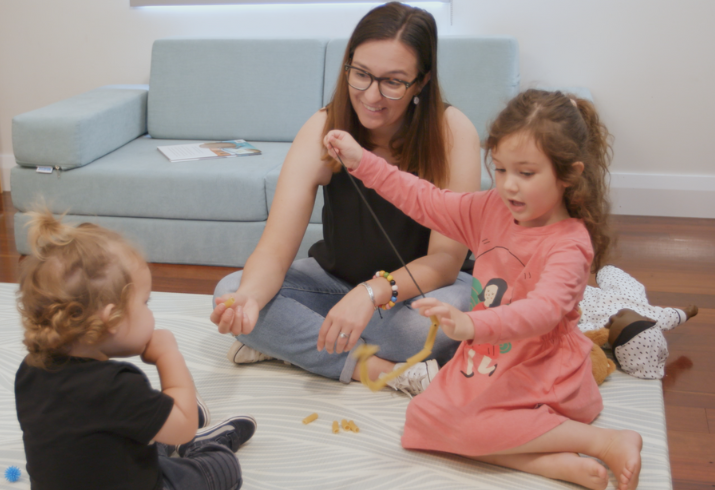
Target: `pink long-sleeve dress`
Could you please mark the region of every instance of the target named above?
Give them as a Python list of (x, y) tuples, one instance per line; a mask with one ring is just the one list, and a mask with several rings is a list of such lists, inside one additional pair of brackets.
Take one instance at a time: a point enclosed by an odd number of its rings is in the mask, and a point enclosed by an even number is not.
[(425, 391), (413, 399), (408, 406), (402, 442), (404, 448), (441, 451), (471, 456), (486, 455), (520, 446), (542, 435), (569, 419), (591, 423), (603, 408), (601, 395), (593, 377), (589, 355), (592, 343), (577, 327), (579, 302), (587, 284), (593, 253), (589, 235), (581, 220), (570, 218), (544, 227), (528, 228), (517, 224), (495, 190), (470, 193), (459, 193), (442, 190), (399, 169), (365, 150), (360, 164), (352, 173), (419, 223), (468, 246), (476, 258), (473, 274), (472, 310), (468, 313), (474, 325), (474, 339), (462, 342), (453, 359), (445, 365)]

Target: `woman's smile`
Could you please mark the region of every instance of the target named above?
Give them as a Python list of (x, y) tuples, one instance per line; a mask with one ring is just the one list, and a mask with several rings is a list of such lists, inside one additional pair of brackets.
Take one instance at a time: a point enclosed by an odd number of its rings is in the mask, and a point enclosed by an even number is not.
[(379, 112), (383, 110), (384, 108), (370, 106), (366, 104), (363, 101), (362, 105), (370, 112)]

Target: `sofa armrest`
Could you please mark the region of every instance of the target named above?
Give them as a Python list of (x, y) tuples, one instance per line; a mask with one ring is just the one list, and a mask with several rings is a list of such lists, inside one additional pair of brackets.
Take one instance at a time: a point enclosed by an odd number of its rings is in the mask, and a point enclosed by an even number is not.
[(113, 151), (146, 132), (148, 85), (112, 85), (99, 88), (15, 117), (12, 122), (12, 141), (16, 164), (27, 167), (46, 166), (58, 167), (64, 170), (85, 165)]

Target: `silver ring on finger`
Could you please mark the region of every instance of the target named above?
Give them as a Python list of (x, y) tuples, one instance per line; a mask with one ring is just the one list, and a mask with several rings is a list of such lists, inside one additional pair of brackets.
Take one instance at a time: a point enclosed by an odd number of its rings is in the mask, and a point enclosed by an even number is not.
[(344, 333), (342, 331), (339, 335), (340, 338), (342, 338), (346, 339), (350, 336)]

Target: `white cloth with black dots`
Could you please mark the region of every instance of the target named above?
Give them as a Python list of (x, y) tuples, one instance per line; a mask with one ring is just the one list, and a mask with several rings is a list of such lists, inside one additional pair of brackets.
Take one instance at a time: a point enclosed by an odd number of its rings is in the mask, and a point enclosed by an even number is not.
[(625, 272), (613, 266), (605, 266), (596, 275), (597, 288), (587, 286), (582, 300), (579, 304), (582, 314), (577, 327), (582, 331), (596, 330), (604, 327), (611, 316), (623, 309), (630, 309), (656, 322), (653, 326), (636, 335), (626, 343), (617, 347), (614, 354), (624, 372), (639, 378), (652, 379), (661, 379), (664, 375), (664, 368), (668, 353), (667, 342), (662, 332), (673, 329), (687, 320), (684, 312), (678, 309), (653, 306), (648, 303), (645, 287)]

